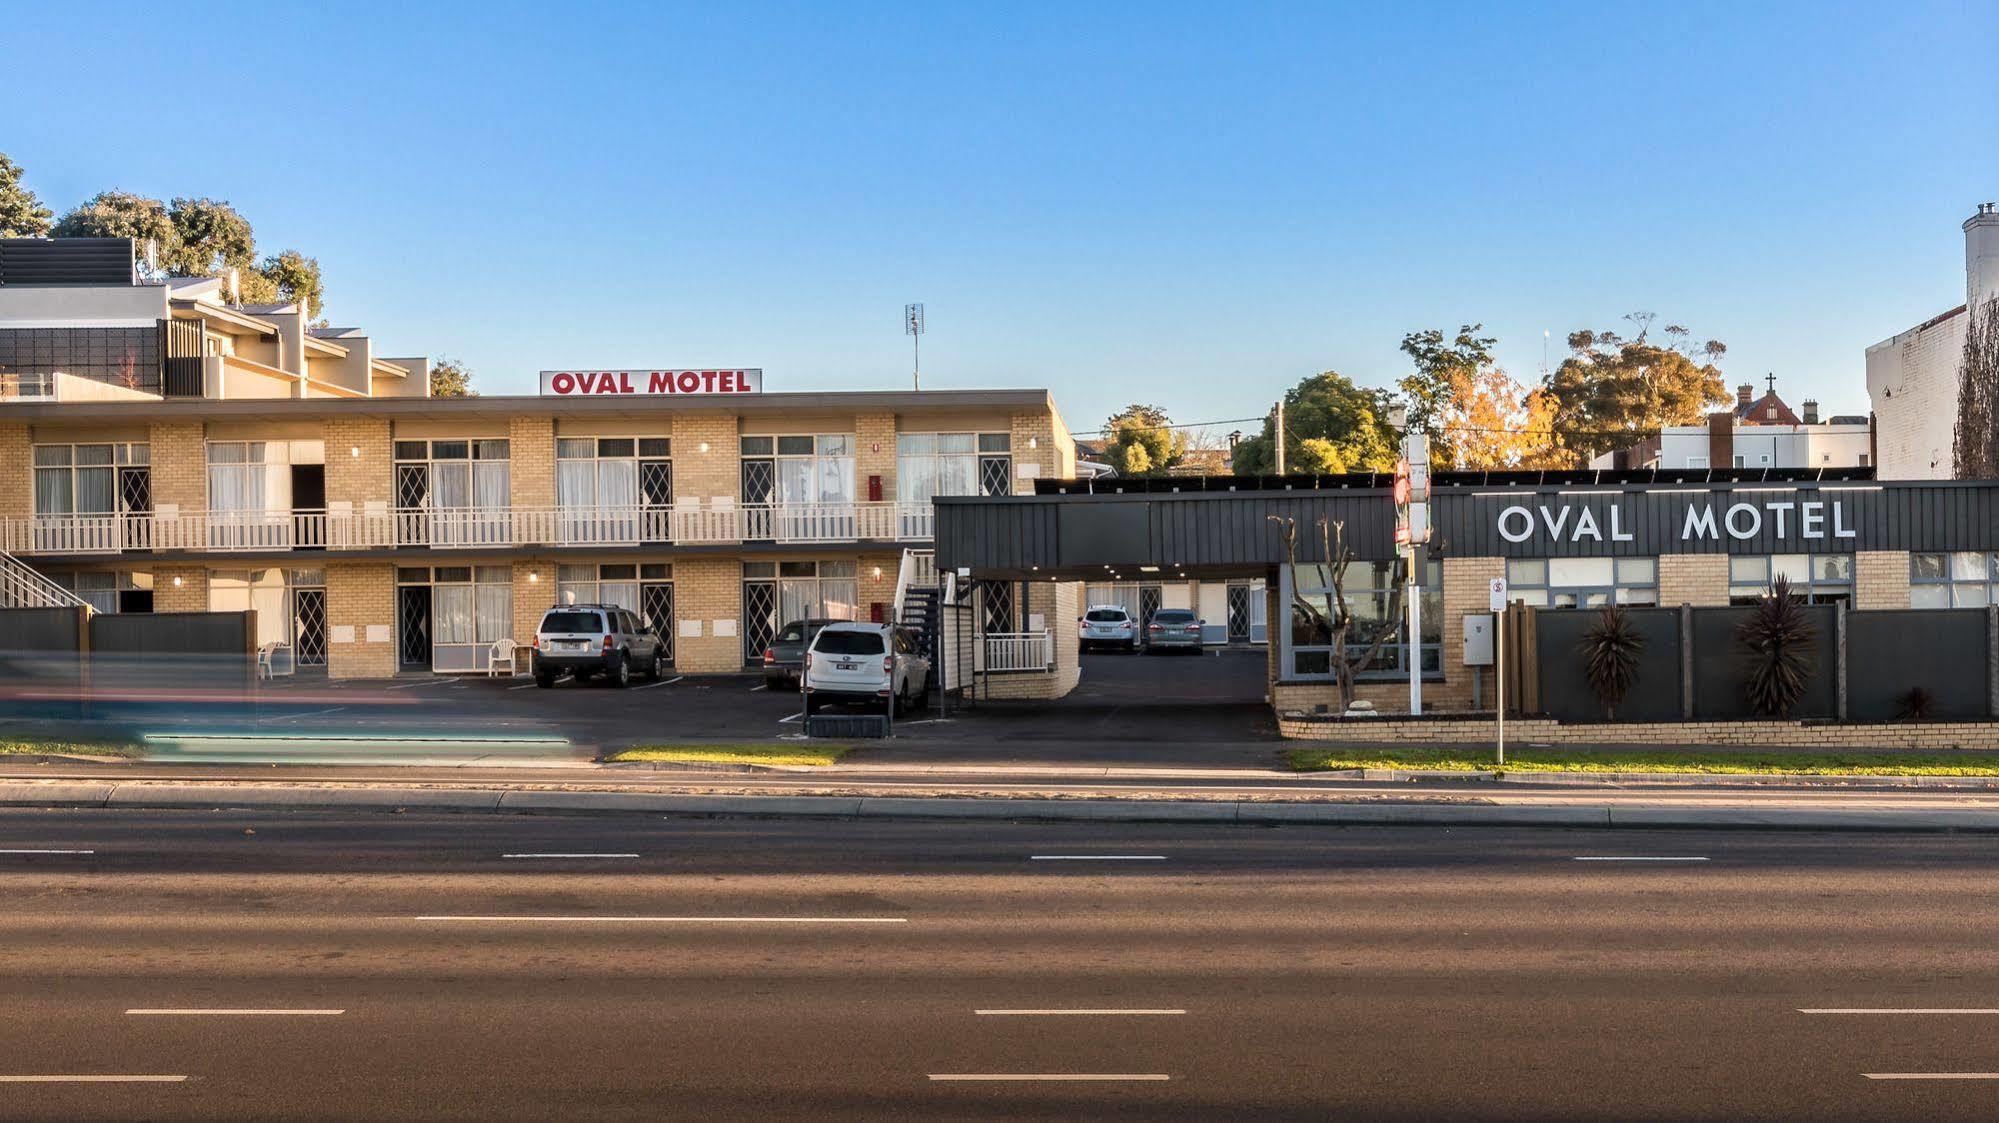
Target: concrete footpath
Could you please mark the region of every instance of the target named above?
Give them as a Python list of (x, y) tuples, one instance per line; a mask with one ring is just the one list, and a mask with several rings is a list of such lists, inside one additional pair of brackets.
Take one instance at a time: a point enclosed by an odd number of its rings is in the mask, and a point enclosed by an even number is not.
[(857, 784), (844, 791), (833, 780), (817, 790), (794, 787), (741, 790), (662, 790), (661, 784), (562, 784), (492, 781), (426, 783), (365, 778), (330, 780), (109, 779), (52, 777), (45, 779), (0, 779), (0, 807), (105, 809), (109, 808), (414, 810), (536, 814), (653, 814), (694, 817), (1160, 822), (1242, 824), (1521, 826), (1607, 828), (1705, 828), (1999, 832), (1999, 798), (1981, 793), (1895, 792), (1830, 793), (1533, 791), (1474, 793), (1366, 786), (1290, 791), (1187, 788), (1148, 792), (1065, 786), (1059, 792), (1002, 795), (972, 790), (902, 795)]

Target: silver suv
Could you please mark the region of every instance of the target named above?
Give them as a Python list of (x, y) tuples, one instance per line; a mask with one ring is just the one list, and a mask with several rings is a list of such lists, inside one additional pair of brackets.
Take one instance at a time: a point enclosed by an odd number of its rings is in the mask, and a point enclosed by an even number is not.
[(657, 680), (662, 674), (662, 644), (642, 619), (631, 611), (615, 605), (579, 604), (554, 607), (546, 611), (535, 634), (533, 668), (536, 686), (550, 689), (560, 674), (567, 673), (580, 681), (601, 672), (613, 687), (627, 686), (634, 671), (642, 669), (649, 678)]

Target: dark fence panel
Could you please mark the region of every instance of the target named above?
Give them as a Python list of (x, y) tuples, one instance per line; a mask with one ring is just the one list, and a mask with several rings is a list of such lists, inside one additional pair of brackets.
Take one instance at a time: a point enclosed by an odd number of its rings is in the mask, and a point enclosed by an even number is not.
[(48, 608), (0, 608), (0, 652), (19, 653), (76, 653), (82, 650), (83, 630), (87, 612), (79, 607), (52, 607)]
[(1988, 629), (1986, 609), (1851, 612), (1847, 618), (1847, 682), (1849, 719), (1856, 721), (1892, 720), (1903, 716), (1905, 699), (1911, 690), (1920, 686), (1933, 698), (1929, 716), (1936, 719), (1979, 719), (1990, 715)]
[[(1586, 675), (1580, 649), (1585, 636), (1602, 621), (1602, 612), (1552, 609), (1537, 612), (1535, 619), (1541, 710), (1560, 720), (1571, 722), (1599, 722), (1607, 720)], [(1643, 640), (1635, 683), (1615, 713), (1618, 721), (1674, 721), (1680, 719), (1681, 667), (1678, 609), (1669, 608), (1625, 609), (1626, 619)]]
[[(1747, 699), (1746, 685), (1750, 654), (1737, 638), (1737, 630), (1756, 610), (1752, 607), (1708, 607), (1693, 609), (1692, 635), (1694, 651), (1694, 717), (1699, 720), (1733, 720), (1766, 717), (1753, 711)], [(1837, 715), (1835, 608), (1827, 604), (1803, 608), (1817, 634), (1811, 656), (1812, 671), (1805, 694), (1789, 716), (1795, 719), (1831, 719)]]
[(91, 650), (99, 657), (141, 656), (213, 658), (231, 661), (253, 660), (255, 649), (255, 614), (250, 612), (211, 612), (203, 613), (159, 613), (99, 614), (90, 621)]

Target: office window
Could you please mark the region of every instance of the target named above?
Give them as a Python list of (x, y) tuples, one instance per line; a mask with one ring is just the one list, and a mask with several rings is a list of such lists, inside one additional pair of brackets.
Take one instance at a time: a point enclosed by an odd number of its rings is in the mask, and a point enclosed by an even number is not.
[(1910, 556), (1910, 600), (1914, 609), (1983, 607), (1999, 601), (1999, 555), (1976, 552), (1915, 553)]
[[(1289, 618), (1284, 647), (1287, 680), (1332, 679), (1331, 575), (1326, 565), (1300, 565), (1286, 571), (1290, 600)], [(1395, 599), (1393, 583), (1401, 572), (1396, 562), (1352, 562), (1346, 573), (1344, 595), (1354, 620), (1349, 630), (1347, 649), (1350, 658), (1361, 658), (1382, 626)], [(1441, 674), (1442, 588), (1440, 562), (1430, 561), (1425, 566), (1421, 590), (1422, 633), (1418, 650), (1424, 675)], [(1411, 659), (1404, 606), (1374, 661), (1357, 672), (1358, 680), (1407, 678)]]
[(1507, 562), (1509, 598), (1534, 606), (1564, 608), (1598, 608), (1613, 604), (1629, 606), (1652, 606), (1658, 603), (1657, 559), (1647, 558), (1586, 558), (1514, 559)]
[(1772, 584), (1778, 576), (1789, 577), (1792, 594), (1812, 604), (1848, 603), (1851, 599), (1853, 580), (1853, 556), (1848, 554), (1780, 555), (1730, 557), (1730, 604), (1753, 605), (1769, 594)]

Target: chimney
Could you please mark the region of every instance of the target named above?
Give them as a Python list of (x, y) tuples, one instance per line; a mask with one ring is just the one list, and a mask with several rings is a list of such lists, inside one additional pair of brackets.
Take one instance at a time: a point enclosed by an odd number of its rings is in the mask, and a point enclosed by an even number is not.
[(1963, 224), (1966, 242), (1967, 302), (1975, 308), (1999, 293), (1999, 204), (1987, 202), (1979, 205), (1976, 213)]
[(1802, 404), (1802, 422), (1807, 425), (1814, 425), (1819, 423), (1818, 401), (1807, 398)]
[(1735, 415), (1727, 411), (1717, 411), (1707, 416), (1708, 439), (1708, 462), (1710, 468), (1733, 468), (1733, 440), (1736, 421)]
[(1738, 410), (1748, 407), (1752, 403), (1753, 385), (1745, 382), (1737, 387), (1737, 404)]

